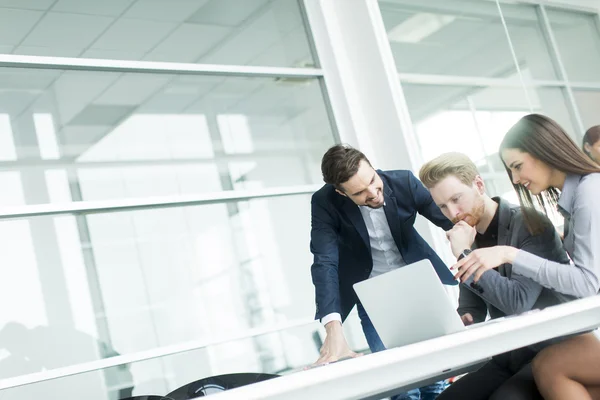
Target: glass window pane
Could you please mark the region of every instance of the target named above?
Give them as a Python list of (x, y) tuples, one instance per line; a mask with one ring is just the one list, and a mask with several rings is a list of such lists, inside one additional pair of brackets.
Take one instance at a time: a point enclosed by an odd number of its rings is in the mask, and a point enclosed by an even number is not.
[[(543, 29), (540, 15), (536, 10), (537, 6), (531, 5), (503, 3), (502, 1), (501, 6), (502, 11), (519, 66), (525, 80), (526, 81), (530, 79), (551, 80), (561, 78), (559, 73), (557, 64), (551, 54), (549, 42)], [(513, 74), (517, 78), (515, 70)]]
[[(379, 4), (398, 71), (408, 73), (506, 78), (514, 76), (517, 72), (503, 25), (496, 5), (492, 2), (484, 2), (473, 0), (433, 0), (424, 2), (419, 0), (380, 0)], [(554, 79), (556, 75), (534, 6), (503, 4), (502, 9), (520, 66), (525, 76), (540, 79)]]
[(297, 0), (279, 0), (274, 2), (266, 0), (148, 0), (142, 1), (126, 0), (94, 1), (61, 0), (57, 1), (36, 1), (34, 7), (31, 1), (13, 1), (8, 5), (0, 7), (0, 26), (3, 53), (32, 55), (200, 63), (303, 67), (314, 65), (307, 34)]
[[(2, 253), (1, 265), (17, 265), (21, 268), (0, 268), (0, 301), (12, 306), (0, 317), (0, 378), (64, 366), (110, 356), (115, 352), (125, 354), (193, 340), (213, 340), (289, 321), (312, 321), (314, 314), (314, 292), (309, 270), (310, 195), (298, 195), (212, 205), (78, 216), (37, 217), (16, 221), (0, 221), (0, 237), (11, 247)], [(221, 348), (210, 354), (206, 373), (226, 372), (228, 368), (250, 368), (254, 371), (280, 371), (314, 362), (319, 355), (314, 340), (307, 335), (300, 346), (284, 346), (285, 338), (271, 339), (235, 349)], [(32, 340), (23, 340), (24, 334), (30, 335)]]
[[(402, 84), (414, 127), (425, 162), (447, 151), (457, 151), (467, 154), (478, 166), (481, 173), (499, 172), (504, 173), (504, 169), (498, 154), (498, 147), (508, 129), (521, 117), (531, 112), (523, 90), (519, 88), (493, 87), (446, 86)], [(569, 132), (573, 132), (570, 116), (567, 112), (563, 94), (560, 89), (537, 88), (528, 90), (534, 112), (547, 114), (558, 121)]]
[[(57, 379), (2, 391), (2, 400), (15, 400), (47, 398), (50, 392), (54, 398), (64, 400), (117, 400), (131, 396), (150, 395), (165, 395), (194, 382), (198, 382), (192, 392), (202, 388), (201, 380), (222, 375), (249, 373), (257, 374), (284, 375), (297, 372), (317, 359), (319, 354), (319, 323), (315, 321), (307, 324), (245, 339), (225, 340), (241, 332), (231, 332), (227, 335), (215, 340), (223, 343), (208, 345), (198, 349), (177, 354)], [(47, 326), (37, 331), (25, 331), (25, 335), (39, 340), (27, 350), (32, 360), (39, 360), (39, 355), (45, 353), (42, 344), (50, 332)], [(84, 335), (72, 345), (81, 351), (89, 348), (107, 347), (95, 339)], [(204, 386), (206, 392), (198, 392), (199, 398), (222, 391), (217, 385)], [(0, 361), (0, 367), (17, 364), (10, 356)], [(235, 383), (231, 377), (222, 377), (223, 382)], [(73, 337), (73, 333), (63, 329), (62, 334)], [(271, 358), (271, 366), (262, 363), (267, 358)]]
[[(326, 148), (333, 144), (334, 138), (318, 79), (252, 78), (70, 71), (24, 70), (7, 68), (0, 71), (0, 136), (0, 171), (21, 173), (25, 187), (24, 199), (27, 204), (70, 201), (62, 193), (71, 191), (73, 200), (97, 200), (133, 197), (188, 194), (229, 190), (320, 183), (319, 161)], [(61, 181), (59, 175), (44, 174), (49, 170), (62, 170), (67, 179)]]
[(547, 12), (557, 45), (560, 53), (561, 59), (569, 79), (572, 81), (592, 81), (596, 82), (600, 80), (600, 31), (598, 28), (598, 15), (575, 12), (557, 9), (547, 8)]
[(545, 114), (556, 121), (571, 137), (573, 140), (577, 141), (579, 137), (579, 133), (574, 122), (574, 118), (571, 112), (570, 102), (567, 102), (567, 96), (564, 89), (560, 88), (540, 87), (527, 87), (528, 94), (533, 104), (533, 112)]
[[(600, 108), (600, 91), (596, 90), (575, 90), (573, 91), (575, 99), (583, 124), (585, 130), (593, 126), (600, 125), (600, 115), (598, 111)], [(583, 139), (582, 135), (581, 139)]]
[(518, 205), (519, 203), (518, 195), (509, 179), (507, 178), (488, 178), (484, 177), (487, 193), (491, 196), (499, 196), (513, 204)]

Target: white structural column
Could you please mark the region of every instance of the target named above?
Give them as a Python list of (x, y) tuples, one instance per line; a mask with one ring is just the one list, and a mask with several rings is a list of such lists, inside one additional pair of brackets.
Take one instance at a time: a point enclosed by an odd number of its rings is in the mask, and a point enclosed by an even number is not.
[[(369, 157), (375, 168), (388, 169), (410, 169), (416, 174), (422, 163), (421, 154), (414, 135), (410, 118), (377, 0), (303, 0), (309, 21), (337, 127), (341, 141), (359, 148)], [(417, 224), (420, 234), (441, 253), (444, 244), (439, 233), (433, 234), (422, 219)]]
[(329, 97), (341, 140), (361, 148), (378, 168), (387, 169), (399, 168), (414, 169), (420, 166), (419, 152), (412, 131), (412, 127), (384, 26), (376, 0), (305, 0), (305, 5), (328, 90)]

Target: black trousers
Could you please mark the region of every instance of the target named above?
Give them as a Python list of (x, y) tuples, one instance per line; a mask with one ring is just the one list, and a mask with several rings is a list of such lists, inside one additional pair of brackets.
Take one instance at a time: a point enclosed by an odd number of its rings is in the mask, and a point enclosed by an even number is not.
[(473, 400), (543, 400), (536, 387), (531, 368), (531, 362), (537, 353), (529, 348), (522, 348), (495, 356), (486, 364), (476, 371), (468, 374), (455, 382), (439, 395), (437, 400), (462, 400), (466, 399)]

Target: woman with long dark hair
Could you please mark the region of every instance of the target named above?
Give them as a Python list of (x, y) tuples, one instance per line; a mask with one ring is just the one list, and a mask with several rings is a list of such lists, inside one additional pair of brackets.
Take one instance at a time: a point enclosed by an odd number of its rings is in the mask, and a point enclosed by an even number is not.
[[(500, 246), (476, 250), (452, 267), (459, 272), (455, 276), (463, 282), (473, 274), (475, 282), (486, 271), (504, 263), (512, 263), (512, 271), (530, 278), (555, 291), (580, 298), (598, 294), (600, 287), (600, 207), (597, 203), (600, 198), (600, 167), (584, 154), (560, 126), (550, 118), (535, 113), (522, 118), (508, 131), (500, 146), (501, 157), (517, 192), (526, 218), (526, 222), (532, 232), (543, 228), (535, 212), (531, 212), (534, 206), (545, 211), (552, 205), (565, 217), (564, 247), (572, 259), (572, 264), (562, 264), (543, 259), (530, 253), (508, 246)], [(538, 388), (546, 400), (563, 399), (600, 399), (600, 342), (592, 332), (570, 338), (560, 343), (548, 347), (538, 354), (533, 362), (533, 370)]]

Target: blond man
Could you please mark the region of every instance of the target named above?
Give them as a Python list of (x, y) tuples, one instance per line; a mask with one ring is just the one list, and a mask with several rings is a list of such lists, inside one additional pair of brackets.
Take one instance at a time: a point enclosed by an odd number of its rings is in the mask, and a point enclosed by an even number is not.
[[(420, 180), (429, 189), (433, 199), (442, 212), (455, 225), (447, 234), (454, 255), (459, 259), (469, 254), (472, 250), (505, 245), (510, 245), (558, 262), (568, 263), (568, 257), (562, 248), (562, 244), (549, 219), (534, 212), (528, 218), (545, 218), (543, 232), (529, 232), (521, 209), (498, 197), (492, 198), (486, 193), (485, 184), (474, 163), (462, 153), (446, 153), (426, 163), (420, 171)], [(496, 269), (486, 271), (476, 285), (471, 277), (460, 285), (458, 313), (466, 325), (484, 321), (488, 313), (491, 319), (555, 305), (568, 299), (542, 286), (530, 279), (513, 273), (511, 264), (504, 264)], [(521, 399), (539, 398), (529, 363), (541, 348), (532, 346), (496, 356), (483, 367), (456, 382), (439, 396), (438, 400), (461, 399)]]

